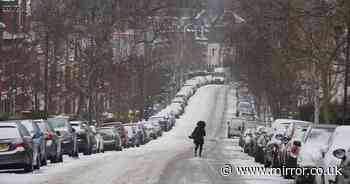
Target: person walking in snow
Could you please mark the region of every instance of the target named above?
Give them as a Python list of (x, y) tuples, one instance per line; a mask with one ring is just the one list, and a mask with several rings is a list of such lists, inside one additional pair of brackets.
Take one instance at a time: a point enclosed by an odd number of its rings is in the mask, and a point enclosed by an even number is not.
[(206, 125), (204, 121), (200, 121), (196, 123), (198, 124), (197, 125), (190, 136), (189, 137), (194, 140), (195, 147), (194, 152), (195, 158), (197, 155), (197, 151), (199, 147), (199, 157), (203, 156), (202, 155), (203, 146), (204, 142), (204, 136), (206, 136), (205, 127)]

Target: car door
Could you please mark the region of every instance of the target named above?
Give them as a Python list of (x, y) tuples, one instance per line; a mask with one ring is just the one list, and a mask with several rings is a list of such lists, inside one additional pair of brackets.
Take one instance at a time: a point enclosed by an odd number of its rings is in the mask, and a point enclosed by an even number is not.
[(21, 124), (19, 123), (18, 122), (17, 126), (20, 133), (22, 137), (24, 144), (24, 148), (28, 151), (26, 152), (30, 153), (30, 156), (33, 157), (34, 151), (34, 147), (33, 143), (34, 144), (31, 136), (27, 129)]

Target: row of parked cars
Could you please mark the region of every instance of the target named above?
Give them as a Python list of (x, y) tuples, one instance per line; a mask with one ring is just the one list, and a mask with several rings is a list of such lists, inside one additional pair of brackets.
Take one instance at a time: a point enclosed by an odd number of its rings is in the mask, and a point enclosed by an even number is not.
[(86, 121), (78, 120), (72, 120), (65, 116), (57, 116), (46, 119), (48, 120), (37, 119), (0, 121), (0, 169), (24, 169), (24, 171), (29, 172), (48, 164), (48, 160), (51, 163), (63, 162), (63, 155), (67, 155), (73, 157), (79, 157), (79, 153), (86, 155), (90, 155), (96, 153), (101, 153), (112, 150), (121, 151), (125, 148), (134, 147), (138, 147), (161, 136), (165, 132), (170, 131), (175, 125), (176, 119), (182, 115), (189, 99), (196, 91), (199, 87), (216, 82), (212, 76), (197, 76), (186, 81), (185, 85), (176, 95), (171, 104), (164, 109), (148, 119), (133, 123), (111, 122), (104, 122), (97, 127)]
[[(243, 119), (239, 119), (235, 118), (237, 131), (241, 131), (239, 144), (248, 155), (254, 157), (256, 162), (262, 163), (265, 167), (282, 168), (301, 168), (306, 171), (304, 174), (289, 172), (285, 173), (281, 176), (288, 179), (294, 179), (296, 184), (307, 184), (314, 183), (321, 184), (350, 183), (350, 141), (346, 139), (350, 138), (350, 126), (339, 126), (332, 124), (315, 124), (308, 122), (290, 119), (278, 119), (271, 123), (271, 126), (266, 127), (261, 122), (250, 122)], [(334, 168), (340, 168), (341, 174), (336, 174)], [(324, 173), (320, 172), (320, 168), (324, 171), (330, 171), (330, 173)], [(315, 173), (317, 168), (319, 173)]]

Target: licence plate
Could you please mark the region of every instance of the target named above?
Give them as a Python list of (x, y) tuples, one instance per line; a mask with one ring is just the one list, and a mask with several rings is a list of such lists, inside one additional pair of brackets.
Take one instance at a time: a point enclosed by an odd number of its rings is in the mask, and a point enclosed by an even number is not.
[(5, 151), (7, 151), (9, 149), (9, 145), (7, 144), (0, 144), (0, 152)]

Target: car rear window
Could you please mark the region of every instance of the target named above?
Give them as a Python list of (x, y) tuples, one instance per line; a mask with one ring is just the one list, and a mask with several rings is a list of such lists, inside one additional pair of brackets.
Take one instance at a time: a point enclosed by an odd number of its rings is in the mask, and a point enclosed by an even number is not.
[(28, 131), (28, 132), (33, 133), (35, 132), (32, 122), (28, 121), (21, 121), (21, 122), (25, 127)]
[(332, 134), (334, 130), (335, 129), (312, 129), (312, 130), (308, 136), (307, 138), (307, 142), (313, 141), (313, 142), (317, 141), (318, 142), (326, 142)]
[(47, 128), (44, 122), (37, 122), (37, 124), (41, 131), (47, 131)]
[(17, 128), (13, 126), (0, 126), (0, 139), (8, 139), (17, 138), (21, 137)]
[(55, 130), (68, 130), (68, 121), (66, 119), (62, 118), (51, 118), (49, 119), (48, 120), (48, 121), (52, 126)]

